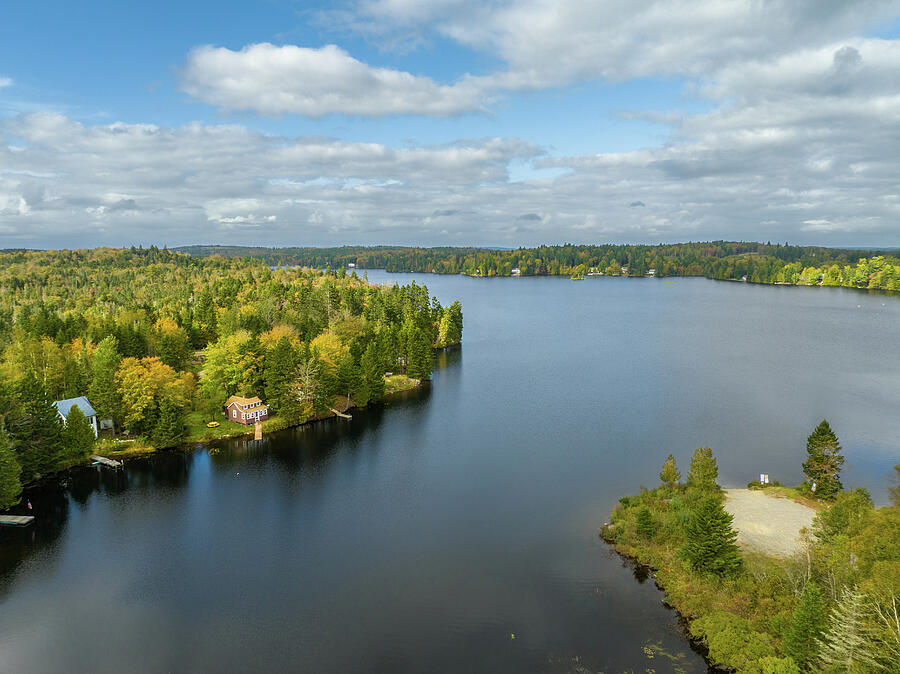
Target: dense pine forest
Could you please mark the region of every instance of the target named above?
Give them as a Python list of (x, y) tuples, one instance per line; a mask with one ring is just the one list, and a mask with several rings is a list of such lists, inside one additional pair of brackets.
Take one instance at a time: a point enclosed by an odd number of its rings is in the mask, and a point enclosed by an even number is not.
[[(222, 407), (229, 395), (260, 396), (272, 409), (271, 427), (284, 427), (326, 414), (334, 406), (362, 406), (382, 398), (394, 382), (386, 373), (413, 383), (430, 377), (434, 350), (461, 342), (462, 311), (458, 301), (445, 308), (422, 285), (372, 286), (357, 276), (302, 269), (272, 270), (262, 259), (194, 257), (166, 250), (133, 248), (62, 251), (0, 251), (0, 509), (17, 501), (23, 483), (84, 459), (95, 447), (94, 431), (77, 406), (61, 426), (52, 402), (85, 395), (101, 419), (113, 422), (100, 436), (139, 437), (146, 447), (171, 447), (190, 437), (192, 426), (207, 431), (207, 424), (218, 419), (225, 430), (244, 430), (223, 418)], [(110, 437), (100, 437), (99, 444), (117, 442)]]
[(771, 284), (837, 286), (900, 291), (900, 260), (897, 253), (795, 246), (767, 243), (714, 241), (710, 242), (655, 245), (569, 245), (503, 250), (468, 248), (343, 247), (339, 248), (264, 248), (229, 246), (187, 246), (178, 250), (197, 256), (216, 254), (228, 257), (250, 257), (262, 259), (271, 265), (294, 265), (335, 269), (352, 265), (362, 268), (382, 268), (394, 272), (427, 272), (481, 276), (540, 275), (582, 276), (588, 273), (608, 275), (702, 276), (707, 278)]

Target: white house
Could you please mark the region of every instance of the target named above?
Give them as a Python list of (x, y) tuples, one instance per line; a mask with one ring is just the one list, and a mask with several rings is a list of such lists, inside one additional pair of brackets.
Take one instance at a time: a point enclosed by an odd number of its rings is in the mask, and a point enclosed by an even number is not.
[(73, 406), (77, 406), (79, 409), (90, 422), (96, 438), (98, 431), (97, 413), (84, 395), (79, 397), (57, 401), (53, 403), (57, 410), (61, 423), (65, 424), (70, 411)]

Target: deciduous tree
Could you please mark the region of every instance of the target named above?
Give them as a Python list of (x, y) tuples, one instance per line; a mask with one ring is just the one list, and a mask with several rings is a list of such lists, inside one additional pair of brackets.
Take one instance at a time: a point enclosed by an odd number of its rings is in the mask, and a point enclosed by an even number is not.
[(713, 490), (718, 488), (716, 481), (718, 475), (718, 471), (717, 462), (712, 453), (711, 447), (699, 447), (694, 452), (691, 461), (690, 469), (688, 477), (688, 485), (705, 490)]

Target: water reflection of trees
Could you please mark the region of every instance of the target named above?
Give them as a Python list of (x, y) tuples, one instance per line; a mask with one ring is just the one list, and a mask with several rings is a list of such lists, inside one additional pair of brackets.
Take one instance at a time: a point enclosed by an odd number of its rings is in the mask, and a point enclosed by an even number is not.
[[(96, 497), (113, 499), (126, 492), (181, 491), (188, 483), (192, 469), (205, 448), (200, 447), (195, 451), (162, 451), (145, 458), (129, 460), (125, 469), (116, 470), (101, 466), (79, 466), (30, 486), (23, 492), (22, 502), (9, 513), (34, 515), (35, 523), (26, 527), (0, 527), (0, 599), (8, 592), (17, 570), (28, 557), (52, 546), (64, 532), (72, 505), (86, 509)], [(271, 434), (261, 440), (236, 439), (210, 444), (210, 464), (217, 469), (232, 469), (237, 465), (275, 463), (282, 475), (291, 475), (302, 471), (327, 472), (327, 467), (342, 446), (351, 452), (359, 451), (361, 446), (376, 446), (380, 443), (361, 442), (367, 435), (377, 431), (391, 408), (400, 405), (412, 411), (427, 404), (431, 394), (431, 384), (427, 383), (418, 389), (393, 395), (385, 403), (353, 411), (351, 419), (331, 419)], [(436, 358), (436, 371), (461, 362), (461, 348), (441, 351)]]

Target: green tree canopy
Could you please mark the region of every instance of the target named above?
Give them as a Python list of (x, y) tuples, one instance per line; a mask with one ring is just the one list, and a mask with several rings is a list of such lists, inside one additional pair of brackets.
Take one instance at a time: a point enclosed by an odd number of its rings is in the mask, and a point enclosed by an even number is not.
[(841, 454), (841, 447), (835, 434), (826, 420), (823, 420), (808, 438), (807, 443), (807, 461), (803, 463), (803, 471), (811, 488), (815, 482), (815, 493), (824, 498), (830, 498), (843, 489), (840, 479), (840, 472), (844, 462), (844, 458)]
[(694, 452), (691, 461), (690, 469), (688, 477), (688, 485), (698, 488), (710, 490), (718, 488), (716, 481), (718, 476), (718, 471), (717, 462), (712, 453), (711, 447), (699, 447)]
[(91, 423), (78, 406), (74, 404), (70, 409), (61, 433), (62, 450), (65, 457), (70, 458), (80, 457), (88, 454), (92, 447), (96, 438)]
[(662, 465), (659, 475), (660, 480), (671, 489), (678, 483), (681, 478), (681, 472), (677, 469), (675, 459), (673, 454), (669, 454), (667, 458)]
[(720, 576), (732, 576), (742, 568), (742, 559), (735, 543), (738, 534), (732, 528), (733, 516), (726, 512), (719, 497), (707, 496), (699, 502), (687, 523), (685, 530), (686, 542), (682, 549), (682, 555), (695, 570)]
[(91, 381), (88, 390), (88, 394), (100, 418), (115, 418), (119, 416), (120, 400), (118, 395), (115, 377), (121, 358), (118, 348), (118, 342), (114, 336), (110, 335), (100, 341), (93, 356)]
[(814, 660), (817, 648), (816, 643), (827, 623), (824, 599), (816, 583), (811, 581), (807, 583), (806, 587), (794, 611), (785, 639), (785, 652), (800, 666), (804, 668)]
[(11, 445), (10, 440), (5, 430), (0, 427), (0, 511), (7, 509), (19, 502), (22, 489), (20, 478), (21, 469)]

